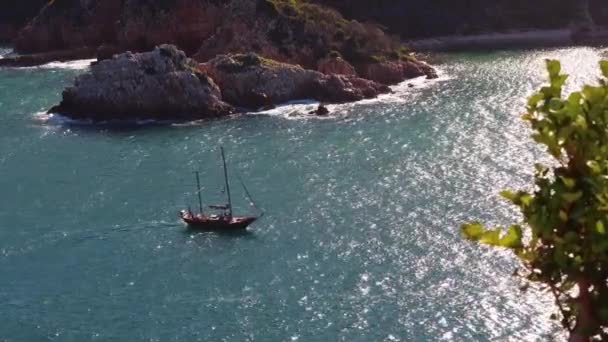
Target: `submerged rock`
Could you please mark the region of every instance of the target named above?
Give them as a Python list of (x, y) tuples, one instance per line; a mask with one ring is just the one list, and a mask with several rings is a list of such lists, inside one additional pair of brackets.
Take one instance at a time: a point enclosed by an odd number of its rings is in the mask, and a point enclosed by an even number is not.
[(332, 103), (357, 101), (366, 98), (372, 98), (391, 90), (386, 86), (354, 76), (340, 75), (325, 75), (317, 71), (308, 70), (296, 65), (287, 64), (263, 58), (255, 54), (241, 55), (221, 55), (199, 66), (221, 87), (223, 97), (226, 101), (234, 105), (249, 108), (256, 109), (273, 104), (302, 99), (315, 99)]
[(233, 108), (221, 100), (221, 94), (217, 85), (206, 75), (199, 70), (196, 62), (186, 57), (185, 53), (170, 45), (162, 45), (150, 52), (134, 54), (128, 52), (93, 64), (89, 72), (77, 77), (74, 86), (64, 89), (62, 102), (48, 111), (79, 119), (110, 120), (156, 119), (163, 120), (185, 120), (223, 116), (233, 112)]

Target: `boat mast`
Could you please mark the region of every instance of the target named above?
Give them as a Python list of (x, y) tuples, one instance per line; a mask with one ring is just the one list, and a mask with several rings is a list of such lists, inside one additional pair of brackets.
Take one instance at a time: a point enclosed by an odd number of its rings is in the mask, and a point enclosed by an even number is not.
[(201, 190), (199, 172), (197, 171), (195, 172), (196, 176), (197, 186), (197, 190), (199, 205), (200, 214), (203, 214), (203, 208), (201, 194)]
[(226, 189), (227, 196), (228, 202), (228, 210), (229, 216), (232, 216), (232, 206), (230, 190), (226, 162), (225, 157), (224, 150), (222, 146), (220, 146), (222, 159), (223, 163), (224, 172)]

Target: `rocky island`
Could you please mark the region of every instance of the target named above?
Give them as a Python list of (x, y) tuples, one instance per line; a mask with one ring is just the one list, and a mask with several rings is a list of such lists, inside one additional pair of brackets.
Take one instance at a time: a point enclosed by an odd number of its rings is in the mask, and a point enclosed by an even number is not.
[(161, 46), (152, 51), (138, 54), (126, 53), (93, 64), (89, 71), (77, 77), (74, 86), (64, 89), (62, 102), (49, 111), (62, 114), (72, 118), (99, 120), (141, 119), (150, 118), (161, 120), (183, 120), (216, 117), (233, 113), (233, 107), (221, 100), (220, 89), (209, 77), (198, 69), (198, 64), (173, 46)]

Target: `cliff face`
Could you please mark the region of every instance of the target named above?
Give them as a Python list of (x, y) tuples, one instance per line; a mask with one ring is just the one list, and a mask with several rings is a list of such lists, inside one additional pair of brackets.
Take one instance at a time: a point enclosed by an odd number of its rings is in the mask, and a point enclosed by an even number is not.
[(0, 42), (11, 42), (17, 34), (18, 30), (39, 13), (40, 9), (44, 6), (47, 1), (45, 0), (9, 0), (3, 2), (3, 6), (0, 12)]
[(310, 69), (316, 69), (319, 62), (331, 54), (341, 56), (358, 70), (368, 70), (364, 67), (370, 63), (401, 62), (416, 63), (402, 46), (397, 37), (389, 35), (378, 26), (345, 19), (339, 12), (323, 5), (308, 2), (288, 0), (57, 0), (42, 10), (41, 14), (21, 31), (15, 42), (16, 49), (22, 53), (31, 53), (88, 46), (112, 45), (115, 51), (144, 51), (164, 43), (174, 44), (199, 61), (204, 62), (220, 54), (254, 52), (277, 61), (298, 64)]
[(321, 5), (306, 2), (288, 0), (57, 0), (53, 4), (45, 7), (39, 16), (23, 29), (15, 41), (16, 49), (23, 53), (32, 53), (52, 50), (109, 44), (132, 50), (147, 50), (161, 43), (173, 43), (188, 53), (197, 53), (198, 57), (206, 60), (220, 53), (253, 51), (281, 60), (311, 65), (334, 49), (352, 60), (383, 58), (395, 52), (400, 46), (399, 41), (376, 26), (348, 20), (336, 11)]
[(57, 0), (53, 3), (44, 6), (39, 15), (20, 31), (14, 43), (17, 50), (23, 53), (33, 53), (87, 46), (96, 46), (105, 43), (113, 43), (116, 39), (116, 29), (115, 24), (122, 9), (122, 0), (106, 0), (102, 1), (92, 0)]

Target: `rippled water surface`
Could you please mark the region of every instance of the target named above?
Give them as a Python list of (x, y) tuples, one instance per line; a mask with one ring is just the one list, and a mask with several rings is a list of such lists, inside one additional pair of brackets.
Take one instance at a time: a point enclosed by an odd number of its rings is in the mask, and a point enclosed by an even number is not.
[[(553, 309), (550, 298), (533, 290), (522, 294), (511, 274), (517, 264), (509, 254), (467, 243), (460, 238), (457, 225), (471, 218), (506, 225), (518, 215), (495, 194), (503, 187), (526, 187), (531, 180), (530, 164), (545, 156), (532, 146), (527, 126), (518, 119), (526, 96), (544, 81), (543, 58), (560, 58), (571, 75), (570, 86), (595, 79), (601, 50), (585, 48), (438, 56), (443, 78), (434, 82), (416, 82), (416, 87), (399, 86), (396, 93), (376, 101), (330, 107), (335, 115), (328, 119), (305, 118), (301, 113), (314, 105), (289, 105), (267, 113), (185, 125), (126, 127), (70, 126), (57, 120), (43, 121), (38, 113), (59, 101), (61, 91), (80, 71), (77, 66), (57, 64), (42, 68), (0, 69), (0, 341), (390, 341), (538, 341), (561, 337), (555, 324), (548, 319)], [(247, 234), (188, 233), (175, 214), (187, 204), (194, 204), (192, 170), (201, 169), (205, 200), (213, 202), (221, 199), (221, 170), (216, 147), (221, 144), (228, 150), (238, 212), (251, 212), (235, 179), (239, 173), (266, 214)]]

